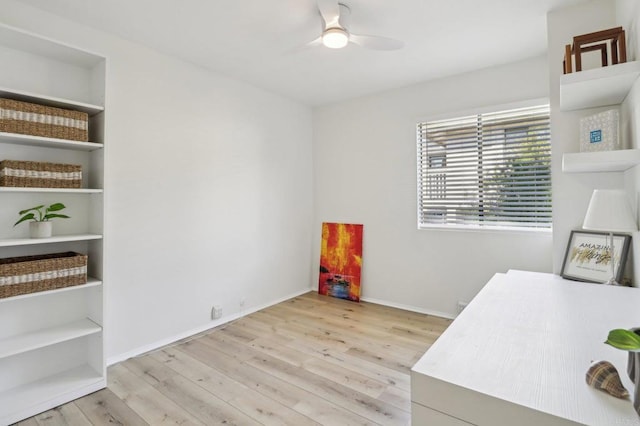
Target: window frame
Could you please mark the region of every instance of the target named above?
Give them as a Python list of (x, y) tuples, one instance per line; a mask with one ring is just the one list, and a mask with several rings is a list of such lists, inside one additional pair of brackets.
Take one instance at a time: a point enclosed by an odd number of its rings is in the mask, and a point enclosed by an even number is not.
[[(472, 109), (452, 111), (444, 113), (418, 117), (414, 120), (416, 143), (416, 224), (418, 230), (452, 231), (479, 232), (500, 233), (549, 235), (553, 232), (553, 213), (549, 227), (526, 227), (491, 225), (457, 224), (441, 224), (431, 223), (425, 224), (421, 223), (420, 184), (421, 168), (419, 157), (421, 146), (421, 140), (418, 129), (420, 124), (432, 121), (439, 121), (474, 116), (543, 105), (550, 105), (549, 117), (551, 121), (551, 112), (550, 99), (545, 97), (526, 100), (518, 102), (485, 106)], [(549, 169), (551, 178), (553, 179), (552, 164), (553, 151), (550, 138), (550, 162)], [(553, 196), (552, 195), (551, 207), (553, 212)], [(445, 158), (444, 165), (449, 161)], [(551, 132), (551, 122), (549, 127)]]

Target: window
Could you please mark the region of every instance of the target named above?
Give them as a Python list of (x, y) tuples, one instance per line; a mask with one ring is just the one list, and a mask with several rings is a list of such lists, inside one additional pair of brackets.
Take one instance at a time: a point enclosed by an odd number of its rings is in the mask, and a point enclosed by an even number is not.
[(418, 227), (451, 225), (487, 228), (551, 228), (552, 215), (551, 192), (551, 162), (549, 105), (539, 106), (443, 120), (417, 123), (418, 157)]

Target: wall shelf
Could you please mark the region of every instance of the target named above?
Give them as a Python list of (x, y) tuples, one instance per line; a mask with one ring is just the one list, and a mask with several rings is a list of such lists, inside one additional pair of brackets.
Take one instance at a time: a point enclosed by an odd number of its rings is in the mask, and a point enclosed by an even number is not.
[(0, 192), (9, 193), (75, 193), (82, 194), (103, 193), (103, 189), (83, 188), (38, 188), (16, 187), (0, 187)]
[(36, 238), (4, 239), (0, 240), (0, 247), (8, 247), (17, 246), (34, 245), (56, 243), (67, 242), (82, 241), (102, 239), (102, 235), (96, 234), (76, 234), (72, 235), (61, 235), (48, 238)]
[(621, 172), (640, 164), (640, 150), (636, 149), (629, 149), (627, 150), (622, 150), (595, 152), (569, 153), (563, 154), (562, 163), (562, 172), (567, 173), (600, 172)]
[(101, 332), (102, 328), (89, 319), (85, 318), (80, 320), (50, 328), (43, 329), (21, 334), (20, 335), (0, 340), (0, 359), (70, 340)]
[(640, 61), (635, 61), (562, 75), (560, 79), (560, 109), (566, 111), (620, 104), (624, 101), (632, 86), (640, 74)]
[(87, 283), (78, 285), (71, 286), (50, 290), (24, 294), (19, 295), (5, 298), (0, 298), (0, 304), (5, 302), (9, 303), (17, 300), (24, 299), (41, 297), (45, 297), (53, 294), (60, 293), (78, 291), (93, 287), (97, 287), (102, 285), (102, 281), (98, 279), (91, 277), (87, 277)]
[(56, 148), (83, 151), (92, 151), (102, 149), (104, 145), (100, 143), (75, 141), (53, 138), (42, 137), (12, 133), (0, 132), (0, 143), (14, 144), (18, 145), (51, 148)]
[(35, 103), (60, 108), (71, 109), (88, 113), (91, 116), (103, 111), (105, 107), (56, 97), (42, 95), (20, 90), (9, 89), (4, 87), (0, 87), (0, 97), (2, 97), (25, 102)]
[(58, 41), (47, 38), (9, 25), (0, 24), (0, 39), (4, 45), (16, 50), (28, 52), (31, 54), (49, 58), (69, 64), (78, 67), (92, 69), (101, 63), (103, 58), (93, 53), (85, 51)]
[(66, 400), (71, 400), (106, 387), (106, 377), (101, 373), (96, 371), (87, 364), (56, 374), (40, 379), (0, 393), (0, 424), (9, 424), (15, 422), (16, 418), (20, 419), (46, 410), (50, 403), (41, 402), (61, 399)]

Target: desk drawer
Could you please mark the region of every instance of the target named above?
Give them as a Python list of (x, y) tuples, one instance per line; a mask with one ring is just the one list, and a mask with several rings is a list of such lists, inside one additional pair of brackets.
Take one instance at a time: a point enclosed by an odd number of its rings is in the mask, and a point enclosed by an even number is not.
[(412, 402), (412, 426), (425, 426), (429, 425), (448, 426), (474, 426), (471, 424), (458, 419), (428, 408), (414, 402)]

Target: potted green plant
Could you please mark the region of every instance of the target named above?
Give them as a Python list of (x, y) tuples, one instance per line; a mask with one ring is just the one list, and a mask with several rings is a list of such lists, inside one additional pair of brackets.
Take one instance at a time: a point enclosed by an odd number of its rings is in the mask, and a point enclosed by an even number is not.
[(640, 416), (640, 328), (635, 328), (630, 330), (620, 329), (611, 330), (605, 343), (619, 349), (628, 351), (628, 360), (627, 371), (630, 378), (635, 386), (633, 403), (636, 411)]
[(67, 215), (56, 213), (66, 208), (65, 204), (59, 203), (54, 203), (48, 206), (41, 205), (20, 211), (19, 215), (23, 216), (13, 225), (15, 226), (25, 221), (30, 221), (30, 238), (44, 238), (51, 237), (52, 233), (52, 223), (49, 219), (58, 218), (70, 218)]

